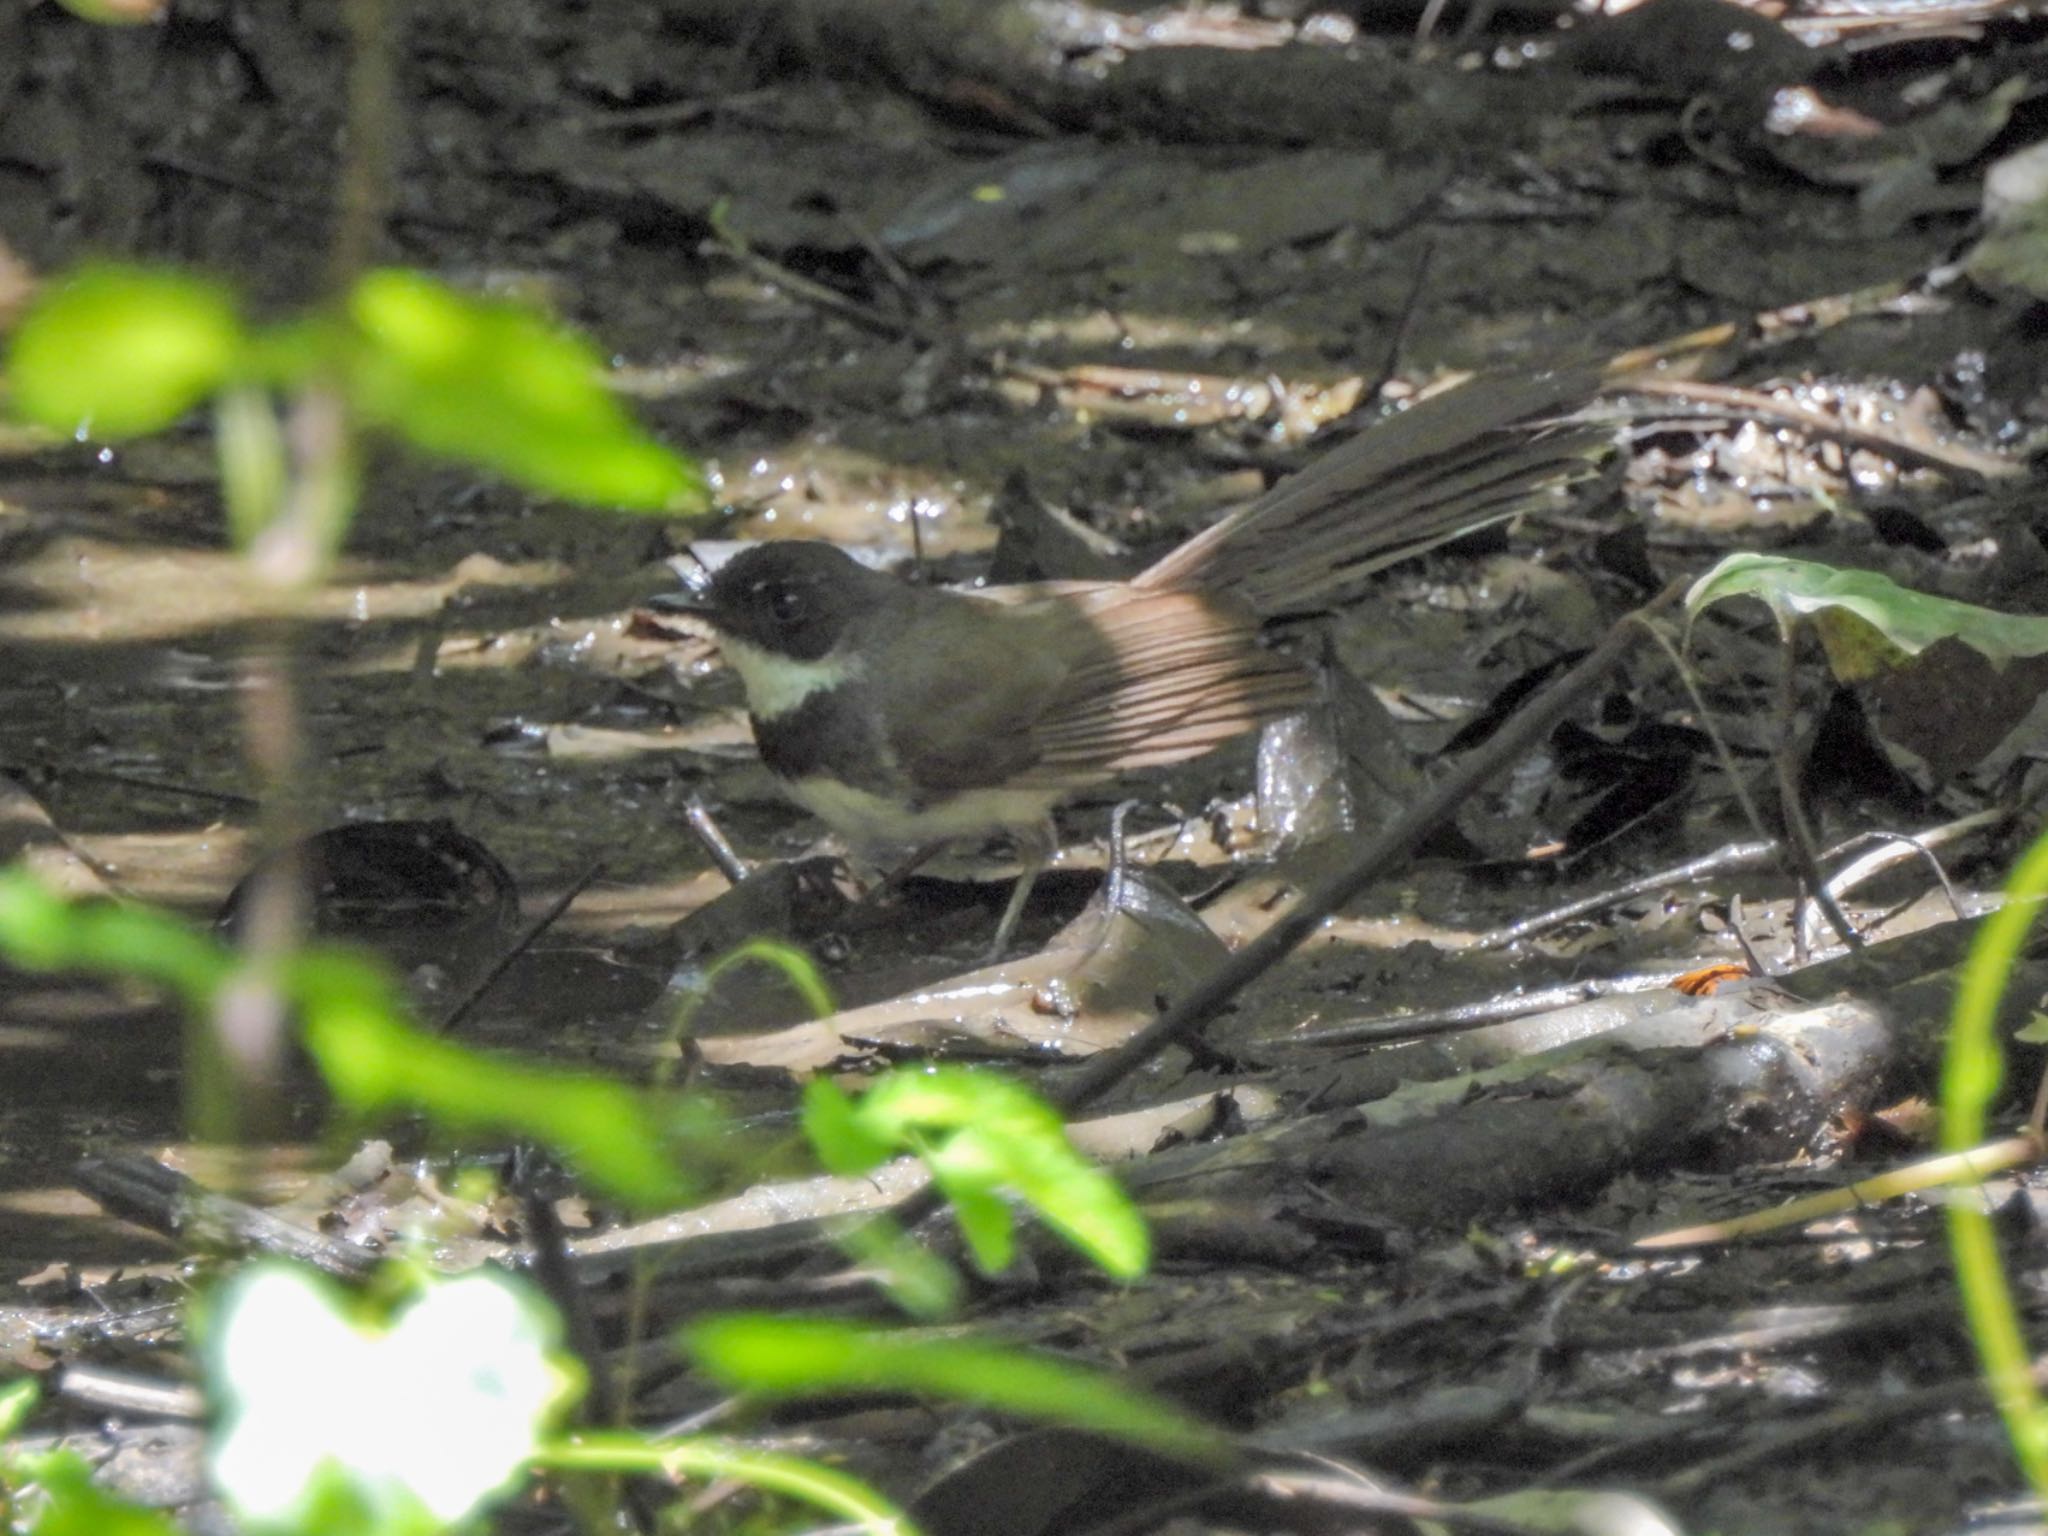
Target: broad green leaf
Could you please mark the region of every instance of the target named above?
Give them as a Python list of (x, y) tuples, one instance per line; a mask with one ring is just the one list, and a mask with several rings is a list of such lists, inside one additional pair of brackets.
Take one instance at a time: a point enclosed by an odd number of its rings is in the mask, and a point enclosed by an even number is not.
[(417, 272), (381, 269), (360, 279), (347, 306), (360, 337), (349, 368), (350, 394), (362, 416), (427, 450), (478, 464), (542, 492), (600, 505), (672, 514), (701, 510), (707, 501), (703, 478), (692, 465), (642, 432), (600, 381), (603, 363), (593, 346), (521, 305), (464, 295)]
[[(178, 1525), (169, 1515), (130, 1504), (106, 1492), (94, 1483), (90, 1466), (74, 1452), (62, 1451), (25, 1459), (12, 1469), (41, 1491), (44, 1501), (33, 1517), (20, 1527), (28, 1536), (181, 1536)], [(35, 1508), (34, 1502), (23, 1500), (21, 1506)]]
[(0, 871), (0, 950), (15, 964), (31, 970), (73, 970), (150, 980), (174, 990), (193, 1009), (204, 1009), (235, 969), (235, 957), (219, 942), (166, 915), (141, 906), (93, 902), (72, 902), (51, 891), (26, 868), (18, 865)]
[(1714, 602), (1741, 595), (1759, 597), (1787, 625), (1797, 618), (1830, 613), (1847, 613), (1878, 631), (1885, 641), (1912, 656), (1941, 640), (1954, 638), (1996, 662), (2048, 653), (2048, 617), (2008, 614), (1903, 588), (1882, 574), (1758, 554), (1735, 554), (1725, 558), (1696, 582), (1685, 599), (1689, 615), (1696, 615)]
[(1226, 1452), (1222, 1437), (1154, 1398), (1126, 1389), (1101, 1374), (1040, 1357), (971, 1342), (874, 1330), (829, 1320), (727, 1314), (687, 1325), (681, 1337), (685, 1349), (709, 1374), (730, 1388), (772, 1397), (815, 1396), (849, 1392), (904, 1392), (958, 1401), (1119, 1436), (1177, 1456), (1208, 1460)]
[(972, 1260), (984, 1274), (997, 1274), (1009, 1268), (1015, 1256), (1015, 1222), (1009, 1206), (998, 1192), (993, 1178), (964, 1176), (934, 1157), (932, 1175), (951, 1208)]
[(315, 952), (299, 957), (292, 967), (291, 995), (302, 1011), (304, 1041), (340, 1102), (364, 1116), (400, 1108), (421, 1110), (447, 1131), (498, 1130), (533, 1136), (555, 1149), (571, 1166), (618, 1198), (649, 1208), (674, 1203), (691, 1193), (671, 1151), (678, 1118), (664, 1113), (658, 1100), (609, 1079), (470, 1049), (407, 1025), (395, 992), (384, 975), (351, 956)]
[[(669, 1104), (608, 1079), (473, 1051), (413, 1028), (391, 980), (369, 960), (330, 950), (307, 950), (291, 959), (282, 984), (300, 1015), (304, 1040), (338, 1099), (361, 1115), (397, 1108), (422, 1110), (450, 1131), (493, 1129), (534, 1136), (554, 1148), (572, 1165), (619, 1198), (650, 1207), (682, 1199), (691, 1192), (673, 1155), (682, 1146), (715, 1147), (721, 1131), (709, 1102), (695, 1096)], [(143, 906), (66, 901), (18, 866), (0, 871), (0, 954), (28, 970), (75, 970), (154, 981), (177, 992), (189, 1012), (202, 1017), (237, 973), (238, 957), (214, 939)]]
[(886, 1160), (900, 1146), (895, 1139), (876, 1136), (868, 1130), (855, 1102), (829, 1078), (815, 1075), (804, 1086), (801, 1114), (801, 1125), (826, 1170), (838, 1175), (855, 1175), (869, 1171)]
[(110, 264), (84, 267), (40, 293), (19, 325), (6, 364), (15, 412), (22, 418), (73, 436), (112, 439), (161, 430), (223, 386), (239, 367), (246, 340), (231, 296), (218, 284), (177, 271)]
[[(1150, 1259), (1144, 1221), (1114, 1179), (1072, 1149), (1056, 1110), (1021, 1085), (993, 1074), (956, 1068), (893, 1072), (878, 1081), (857, 1103), (854, 1119), (874, 1139), (921, 1153), (958, 1212), (970, 1247), (984, 1269), (1006, 1264), (1011, 1240), (1006, 1215), (999, 1225), (990, 1200), (1001, 1190), (1015, 1195), (1110, 1274), (1127, 1279), (1142, 1275)], [(989, 1257), (1001, 1253), (1004, 1259), (991, 1267)]]
[(555, 1311), (515, 1278), (489, 1269), (431, 1283), (386, 1318), (310, 1271), (268, 1262), (236, 1273), (201, 1319), (210, 1394), (222, 1412), (209, 1455), (216, 1484), (246, 1523), (331, 1532), (338, 1523), (380, 1533), (438, 1530), (461, 1520), (519, 1476), (546, 1425), (581, 1391), (581, 1372), (562, 1351)]

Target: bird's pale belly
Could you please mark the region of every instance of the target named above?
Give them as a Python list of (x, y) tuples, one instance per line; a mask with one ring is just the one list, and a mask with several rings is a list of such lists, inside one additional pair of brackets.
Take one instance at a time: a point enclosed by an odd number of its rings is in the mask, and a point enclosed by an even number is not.
[(825, 777), (787, 778), (776, 776), (785, 793), (858, 848), (909, 847), (956, 839), (984, 838), (999, 832), (1030, 834), (1042, 826), (1061, 797), (1055, 790), (997, 788), (969, 790), (923, 806), (914, 806)]

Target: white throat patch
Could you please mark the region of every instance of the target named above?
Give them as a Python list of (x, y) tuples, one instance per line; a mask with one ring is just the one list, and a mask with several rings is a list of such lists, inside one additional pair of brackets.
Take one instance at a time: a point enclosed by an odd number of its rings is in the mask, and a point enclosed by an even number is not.
[(776, 655), (741, 640), (720, 636), (718, 644), (727, 664), (738, 673), (744, 686), (751, 714), (762, 720), (774, 720), (800, 707), (812, 694), (838, 686), (858, 673), (857, 665), (832, 653), (812, 662)]

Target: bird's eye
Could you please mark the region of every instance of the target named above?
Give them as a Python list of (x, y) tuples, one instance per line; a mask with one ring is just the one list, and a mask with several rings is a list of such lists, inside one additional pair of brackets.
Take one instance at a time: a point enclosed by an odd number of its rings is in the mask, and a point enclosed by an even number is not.
[(785, 626), (795, 624), (807, 616), (808, 605), (804, 592), (792, 587), (785, 587), (775, 590), (770, 597), (770, 610), (777, 623)]

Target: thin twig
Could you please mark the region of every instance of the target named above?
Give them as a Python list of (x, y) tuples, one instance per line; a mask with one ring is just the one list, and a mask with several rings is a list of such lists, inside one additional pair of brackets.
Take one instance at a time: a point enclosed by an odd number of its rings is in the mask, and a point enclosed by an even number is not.
[[(1798, 629), (1784, 626), (1777, 703), (1781, 746), (1774, 759), (1778, 782), (1782, 824), (1803, 885), (1847, 949), (1860, 950), (1864, 942), (1827, 888), (1819, 867), (1817, 847), (1805, 815), (1799, 782), (1800, 752), (1793, 751)], [(1802, 930), (1794, 924), (1795, 955), (1802, 965), (1808, 957)]]
[(1760, 419), (1803, 429), (1818, 437), (1836, 440), (1849, 447), (1868, 450), (1913, 465), (1965, 475), (1983, 483), (2012, 478), (2026, 472), (2020, 463), (1957, 444), (1919, 444), (1880, 429), (1858, 426), (1809, 406), (1786, 401), (1763, 392), (1726, 385), (1674, 379), (1636, 379), (1624, 385), (1631, 392), (1718, 408), (1730, 414)]
[(437, 1027), (439, 1033), (450, 1033), (469, 1016), (481, 999), (502, 976), (512, 963), (523, 954), (551, 927), (562, 917), (577, 898), (603, 873), (604, 865), (600, 862), (593, 864), (564, 891), (560, 897), (506, 951), (450, 1011)]
[(1697, 882), (1708, 876), (1735, 872), (1776, 863), (1782, 850), (1777, 838), (1728, 845), (1688, 862), (1661, 870), (1479, 935), (1468, 947), (1477, 952), (1507, 947), (1603, 909), (1675, 886)]
[(1614, 625), (1602, 642), (1572, 669), (1523, 706), (1405, 814), (1369, 842), (1350, 865), (1303, 895), (1285, 914), (1121, 1046), (1089, 1059), (1052, 1097), (1068, 1113), (1089, 1104), (1169, 1046), (1197, 1033), (1246, 987), (1301, 945), (1330, 916), (1404, 859), (1433, 831), (1551, 730), (1631, 652), (1652, 617), (1679, 600), (1687, 584), (1681, 579)]

